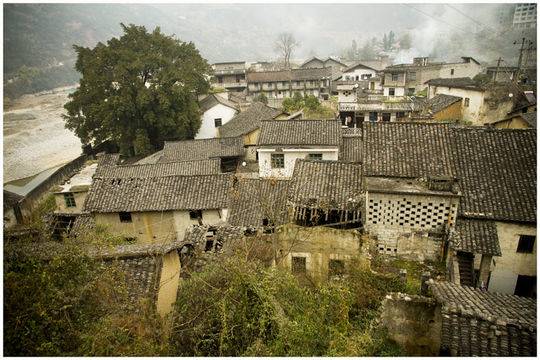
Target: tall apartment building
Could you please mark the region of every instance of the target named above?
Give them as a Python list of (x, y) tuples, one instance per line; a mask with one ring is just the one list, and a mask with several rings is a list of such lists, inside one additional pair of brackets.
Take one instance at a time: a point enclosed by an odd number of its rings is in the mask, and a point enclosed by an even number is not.
[(527, 3), (523, 4), (516, 4), (515, 6), (512, 27), (519, 29), (534, 28), (536, 27), (537, 13), (537, 4), (533, 3)]

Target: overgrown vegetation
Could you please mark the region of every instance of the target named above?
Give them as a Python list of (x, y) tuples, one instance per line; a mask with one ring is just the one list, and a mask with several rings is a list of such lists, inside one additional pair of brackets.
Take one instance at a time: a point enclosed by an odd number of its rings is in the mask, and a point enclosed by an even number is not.
[(313, 95), (302, 96), (302, 94), (298, 92), (293, 93), (293, 97), (285, 98), (282, 103), (283, 110), (290, 113), (296, 112), (303, 109), (304, 114), (304, 118), (313, 119), (324, 119), (335, 118), (335, 111), (331, 108), (321, 104), (317, 97)]
[(370, 270), (354, 264), (348, 277), (316, 286), (302, 286), (298, 279), (288, 271), (277, 268), (267, 268), (253, 261), (249, 262), (238, 258), (234, 258), (211, 264), (205, 271), (195, 274), (181, 285), (177, 302), (175, 320), (170, 342), (171, 354), (185, 356), (336, 356), (401, 355), (399, 347), (387, 339), (383, 330), (375, 325), (381, 300), (388, 291), (401, 291), (403, 287), (396, 277), (385, 277), (372, 274)]

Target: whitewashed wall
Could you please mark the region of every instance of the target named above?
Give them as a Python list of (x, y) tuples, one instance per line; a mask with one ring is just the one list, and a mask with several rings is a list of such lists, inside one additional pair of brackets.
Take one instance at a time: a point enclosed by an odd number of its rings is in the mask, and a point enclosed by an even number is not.
[(217, 137), (217, 129), (215, 126), (214, 119), (218, 118), (222, 118), (222, 126), (233, 118), (237, 111), (229, 107), (222, 104), (217, 104), (211, 108), (204, 113), (201, 118), (201, 126), (198, 132), (194, 139), (202, 139), (213, 138)]
[[(173, 214), (174, 224), (174, 228), (176, 232), (177, 240), (183, 240), (186, 230), (187, 229), (194, 225), (199, 225), (198, 220), (194, 219), (190, 219), (189, 211), (174, 211)], [(202, 210), (202, 223), (205, 225), (215, 225), (223, 221), (227, 221), (228, 209), (215, 209), (211, 210)]]
[(315, 149), (283, 149), (285, 168), (271, 168), (271, 154), (276, 152), (274, 149), (258, 149), (259, 176), (266, 178), (270, 177), (277, 178), (287, 178), (291, 177), (294, 169), (295, 161), (298, 159), (305, 159), (311, 153), (321, 153), (324, 160), (338, 161), (338, 147), (333, 148)]
[[(405, 96), (405, 88), (403, 87), (393, 87), (395, 90), (395, 94), (392, 96)], [(392, 87), (387, 87), (385, 86), (383, 90), (383, 95), (386, 96), (391, 96), (389, 93), (389, 89)]]
[(363, 80), (362, 77), (364, 75), (371, 75), (371, 77), (375, 77), (376, 75), (376, 70), (364, 69), (358, 68), (360, 69), (355, 69), (354, 71), (346, 72), (343, 73), (342, 78), (344, 80), (354, 80), (356, 81), (358, 76), (358, 80)]

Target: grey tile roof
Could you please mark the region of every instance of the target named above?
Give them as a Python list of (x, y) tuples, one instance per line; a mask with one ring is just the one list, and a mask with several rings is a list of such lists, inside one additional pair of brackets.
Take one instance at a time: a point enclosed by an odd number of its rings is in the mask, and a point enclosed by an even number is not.
[(455, 127), (453, 131), (455, 141), (453, 149), (458, 178), (460, 179), (463, 196), (459, 208), (460, 217), (479, 218), (506, 221), (536, 222), (536, 130), (514, 129), (500, 129), (481, 127)]
[(536, 112), (524, 113), (521, 116), (526, 123), (532, 128), (536, 129), (537, 127), (537, 112), (535, 111)]
[(244, 135), (249, 133), (260, 127), (262, 120), (270, 120), (281, 113), (281, 111), (270, 107), (260, 102), (254, 102), (249, 108), (236, 115), (228, 122), (218, 129), (221, 137), (231, 137)]
[(163, 155), (159, 162), (172, 162), (196, 160), (208, 159), (218, 157), (238, 157), (244, 155), (243, 140), (238, 137), (227, 137), (225, 138), (199, 139), (200, 140), (169, 141), (165, 142), (163, 151)]
[(221, 104), (231, 108), (235, 110), (237, 110), (237, 108), (236, 104), (218, 95), (214, 94), (210, 94), (203, 99), (199, 101), (199, 105), (201, 112), (205, 112), (213, 107), (218, 104)]
[(161, 150), (141, 159), (134, 163), (135, 164), (139, 165), (146, 164), (157, 164), (163, 155), (163, 150)]
[(228, 192), (231, 179), (229, 175), (222, 174), (218, 175), (180, 176), (168, 176), (153, 178), (135, 178), (123, 179), (95, 178), (84, 205), (84, 212), (130, 212), (153, 211), (212, 209), (226, 208), (228, 203)]
[(263, 219), (268, 219), (276, 225), (280, 225), (286, 223), (288, 218), (286, 204), (289, 180), (243, 179), (239, 179), (234, 184), (230, 194), (230, 202), (228, 222), (234, 226), (259, 227), (263, 226)]
[(458, 218), (455, 228), (455, 236), (452, 236), (451, 245), (454, 249), (475, 254), (485, 254), (495, 256), (502, 256), (495, 223), (493, 221)]
[(479, 91), (483, 91), (486, 89), (475, 82), (475, 81), (468, 77), (464, 77), (460, 78), (444, 78), (430, 79), (424, 83), (432, 86), (441, 86), (445, 87), (465, 89)]
[(262, 82), (294, 81), (313, 80), (318, 80), (332, 76), (332, 67), (327, 67), (325, 68), (306, 68), (277, 71), (253, 72), (247, 72), (247, 83)]
[(118, 164), (120, 159), (120, 154), (116, 153), (116, 154), (101, 153), (97, 155), (98, 163), (98, 168), (104, 166), (113, 166)]
[(163, 163), (135, 165), (119, 165), (99, 168), (95, 173), (94, 178), (139, 178), (160, 177), (174, 175), (207, 175), (220, 173), (220, 159), (205, 159), (207, 160), (183, 161), (179, 162)]
[(340, 152), (339, 160), (343, 162), (347, 162), (362, 163), (362, 151), (363, 143), (362, 136), (343, 136), (342, 142), (342, 146)]
[(263, 146), (278, 145), (309, 145), (332, 146), (340, 146), (342, 134), (340, 121), (334, 120), (309, 120), (283, 120), (263, 121), (261, 127), (261, 132), (259, 138), (259, 145)]
[(306, 206), (315, 206), (327, 209), (357, 209), (362, 205), (363, 191), (362, 181), (363, 181), (361, 165), (357, 164), (336, 162), (337, 161), (319, 161), (297, 160), (295, 166), (289, 189), (289, 200), (296, 204)]
[(430, 99), (425, 103), (427, 110), (433, 113), (436, 113), (448, 107), (453, 104), (462, 100), (462, 98), (460, 97), (443, 94), (438, 94)]
[(366, 176), (383, 176), (416, 178), (434, 176), (454, 177), (455, 173), (453, 166), (451, 148), (451, 133), (449, 124), (411, 123), (399, 123), (382, 122), (378, 123), (363, 123), (363, 156), (364, 172)]
[(495, 293), (480, 290), (447, 282), (435, 282), (430, 284), (430, 288), (436, 300), (442, 304), (442, 342), (441, 346), (450, 350), (452, 356), (536, 356), (536, 300), (519, 296)]
[(371, 102), (361, 102), (357, 103), (356, 107), (356, 111), (377, 111), (400, 112), (406, 112), (415, 110), (413, 101), (398, 101), (400, 102), (392, 101), (386, 102), (376, 101)]

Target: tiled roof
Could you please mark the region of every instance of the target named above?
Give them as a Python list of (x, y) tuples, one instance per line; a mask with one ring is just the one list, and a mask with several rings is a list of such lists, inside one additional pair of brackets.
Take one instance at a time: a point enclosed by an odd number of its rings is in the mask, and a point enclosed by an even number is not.
[(524, 121), (528, 123), (530, 127), (536, 129), (537, 127), (537, 112), (535, 111), (536, 112), (524, 113), (520, 116), (522, 117)]
[(342, 141), (342, 146), (340, 150), (340, 155), (339, 159), (343, 162), (349, 162), (362, 163), (362, 136), (356, 136), (344, 135)]
[(230, 121), (225, 124), (218, 129), (221, 137), (231, 137), (245, 135), (260, 127), (261, 121), (266, 120), (270, 120), (282, 112), (281, 111), (270, 107), (260, 102), (254, 102), (249, 108), (233, 117)]
[(462, 100), (462, 98), (460, 97), (443, 94), (438, 94), (427, 101), (425, 105), (426, 105), (427, 109), (433, 113), (436, 113), (448, 107), (453, 104)]
[(163, 155), (163, 150), (159, 150), (161, 151), (158, 151), (141, 159), (134, 163), (134, 165), (151, 164), (157, 164)]
[(475, 254), (484, 254), (496, 256), (501, 256), (501, 251), (495, 223), (493, 221), (468, 219), (458, 218), (455, 228), (455, 236), (452, 237), (452, 243), (451, 245), (454, 249)]
[(231, 108), (235, 110), (237, 110), (237, 108), (236, 104), (226, 99), (221, 96), (214, 94), (210, 94), (200, 101), (199, 102), (199, 106), (202, 112), (205, 112), (213, 107), (218, 104), (221, 104)]
[(411, 123), (399, 123), (382, 122), (378, 123), (364, 123), (363, 146), (363, 155), (364, 173), (368, 176), (382, 176), (415, 178), (433, 176), (453, 177), (455, 172), (453, 166), (451, 148), (451, 133), (449, 125), (445, 124)]
[(201, 139), (197, 140), (171, 141), (165, 142), (163, 151), (163, 155), (159, 162), (172, 162), (196, 160), (208, 159), (216, 157), (235, 157), (242, 156), (244, 152), (243, 141), (240, 137), (226, 137), (224, 138)]
[(342, 130), (341, 132), (341, 122), (334, 120), (306, 120), (283, 120), (263, 121), (261, 125), (261, 132), (259, 138), (259, 145), (311, 145), (334, 146), (339, 146), (341, 143)]
[(536, 356), (536, 299), (504, 294), (494, 293), (446, 282), (434, 282), (429, 284), (434, 296), (442, 305), (442, 320), (441, 347), (450, 350), (451, 356)]
[(220, 173), (220, 159), (208, 159), (206, 160), (187, 161), (177, 162), (152, 164), (134, 165), (120, 165), (100, 168), (93, 177), (95, 178), (139, 178), (160, 177), (174, 175), (207, 175)]
[(332, 74), (332, 67), (328, 67), (324, 68), (306, 68), (278, 71), (256, 72), (247, 72), (247, 83), (262, 82), (294, 81), (313, 80), (319, 80), (326, 77), (330, 77)]
[(85, 212), (131, 212), (152, 211), (214, 209), (226, 208), (228, 203), (228, 193), (230, 181), (230, 175), (222, 174), (218, 175), (182, 176), (168, 176), (153, 178), (135, 178), (123, 179), (95, 178), (85, 202)]
[(455, 142), (453, 148), (458, 178), (460, 179), (463, 195), (459, 209), (460, 216), (465, 217), (509, 221), (536, 222), (536, 130), (510, 129), (498, 129), (482, 127), (453, 128)]
[(430, 79), (424, 83), (432, 86), (441, 86), (445, 87), (465, 89), (479, 91), (483, 91), (486, 89), (475, 82), (475, 81), (468, 77), (464, 77), (460, 78), (444, 78)]
[[(345, 73), (356, 70), (357, 69), (367, 69), (377, 71), (377, 70), (369, 66), (365, 65), (361, 62), (359, 62), (354, 65), (349, 67), (342, 71)], [(372, 80), (372, 79), (373, 78), (369, 79)]]
[(314, 206), (329, 209), (356, 209), (361, 206), (362, 192), (362, 167), (358, 164), (344, 163), (333, 161), (317, 161), (297, 160), (295, 166), (289, 190), (289, 200), (296, 204), (307, 206)]
[(104, 166), (113, 166), (119, 164), (120, 154), (117, 153), (113, 154), (103, 153), (101, 153), (97, 155), (98, 163), (98, 168)]
[(280, 225), (287, 222), (287, 213), (286, 202), (289, 180), (244, 179), (240, 179), (234, 184), (230, 194), (230, 202), (228, 222), (234, 226), (259, 227), (263, 225), (263, 219), (269, 219), (276, 225)]
[(395, 111), (397, 112), (413, 111), (415, 110), (413, 101), (402, 101), (398, 102), (394, 101), (387, 102), (375, 101), (373, 102), (358, 102), (356, 106), (356, 111)]

